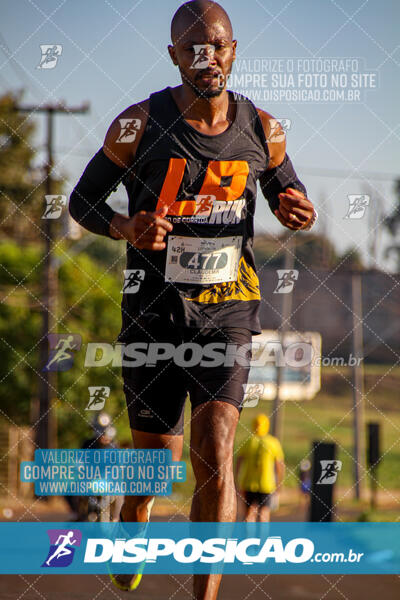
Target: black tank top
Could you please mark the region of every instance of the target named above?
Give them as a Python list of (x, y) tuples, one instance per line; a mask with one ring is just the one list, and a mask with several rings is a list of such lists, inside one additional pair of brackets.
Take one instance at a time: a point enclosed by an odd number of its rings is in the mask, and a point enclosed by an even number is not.
[(252, 248), (257, 180), (268, 165), (269, 156), (263, 128), (255, 106), (246, 97), (229, 93), (232, 101), (236, 102), (236, 113), (233, 121), (227, 130), (215, 136), (204, 135), (184, 120), (172, 96), (170, 87), (151, 95), (148, 122), (137, 152), (134, 169), (129, 177), (124, 183), (128, 192), (130, 217), (140, 210), (153, 211), (165, 204), (169, 207), (167, 217), (173, 225), (173, 231), (165, 237), (167, 248), (161, 251), (140, 250), (127, 243), (127, 267), (136, 283), (132, 293), (124, 293), (122, 304), (122, 328), (119, 339), (124, 342), (131, 338), (135, 322), (140, 318), (153, 315), (181, 326), (200, 328), (243, 327), (257, 334), (261, 331), (258, 315), (260, 295)]

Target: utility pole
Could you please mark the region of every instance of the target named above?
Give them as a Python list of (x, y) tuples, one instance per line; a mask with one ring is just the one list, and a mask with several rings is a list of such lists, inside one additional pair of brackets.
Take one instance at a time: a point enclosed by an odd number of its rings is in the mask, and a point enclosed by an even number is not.
[[(57, 435), (55, 414), (52, 408), (52, 398), (56, 395), (57, 384), (56, 373), (42, 370), (48, 361), (48, 334), (54, 331), (54, 327), (57, 321), (56, 315), (57, 307), (57, 290), (58, 286), (57, 267), (54, 252), (54, 219), (46, 218), (44, 222), (43, 232), (44, 240), (44, 251), (43, 264), (44, 270), (42, 280), (42, 327), (39, 354), (39, 408), (36, 420), (36, 444), (43, 449), (57, 447)], [(46, 146), (47, 150), (45, 194), (53, 195), (53, 185), (52, 172), (54, 163), (53, 154), (53, 133), (54, 115), (60, 113), (69, 115), (86, 113), (89, 109), (89, 104), (85, 103), (79, 107), (68, 107), (61, 103), (32, 106), (21, 106), (16, 108), (19, 112), (34, 113), (45, 113), (47, 118)]]
[(354, 466), (355, 496), (358, 500), (362, 498), (364, 489), (362, 478), (365, 474), (365, 456), (364, 425), (364, 388), (363, 355), (362, 288), (361, 277), (361, 273), (352, 273), (352, 301), (353, 323), (353, 351), (354, 357), (352, 370), (353, 396), (353, 407), (354, 449)]
[[(273, 410), (271, 428), (271, 434), (281, 440), (283, 429), (283, 403), (281, 397), (281, 388), (283, 380), (283, 374), (284, 366), (280, 366), (282, 358), (282, 354), (279, 355), (279, 364), (276, 365), (276, 391), (273, 406)], [(285, 334), (290, 328), (290, 318), (292, 310), (293, 291), (283, 294), (282, 302), (281, 323), (279, 330), (279, 338), (281, 351), (283, 354)], [(288, 233), (285, 241), (284, 270), (293, 270), (295, 262), (295, 239), (292, 233)]]

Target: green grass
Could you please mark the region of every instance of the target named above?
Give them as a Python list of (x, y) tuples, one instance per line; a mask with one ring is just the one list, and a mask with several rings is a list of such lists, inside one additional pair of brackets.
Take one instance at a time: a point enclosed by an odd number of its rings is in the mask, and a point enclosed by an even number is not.
[[(333, 442), (337, 444), (337, 458), (342, 461), (342, 470), (339, 475), (338, 484), (345, 487), (353, 484), (353, 414), (351, 410), (352, 402), (351, 398), (326, 396), (321, 392), (314, 400), (307, 402), (287, 402), (284, 408), (284, 424), (282, 444), (285, 452), (288, 469), (288, 476), (285, 485), (294, 486), (298, 484), (296, 474), (300, 460), (306, 457), (311, 458), (311, 449), (312, 441)], [(390, 414), (368, 406), (365, 410), (365, 419), (381, 422), (382, 431), (382, 450), (386, 453), (378, 470), (378, 479), (383, 487), (390, 489), (400, 487), (400, 414)], [(271, 413), (272, 408), (271, 403), (266, 402), (255, 409), (248, 409), (242, 414), (241, 423), (238, 428), (237, 443), (243, 442), (248, 434), (247, 429), (250, 429), (252, 417), (261, 410), (267, 414)], [(374, 403), (379, 409), (379, 402)]]
[[(358, 516), (357, 521), (360, 522), (399, 522), (400, 518), (398, 509), (390, 509), (384, 508), (386, 509), (366, 510), (361, 512)], [(354, 517), (348, 520), (354, 521)]]
[[(293, 488), (298, 486), (297, 474), (299, 462), (306, 457), (311, 457), (311, 447), (314, 440), (337, 443), (338, 449), (337, 458), (342, 461), (342, 469), (338, 478), (338, 487), (347, 488), (353, 486), (353, 423), (351, 373), (349, 368), (323, 368), (321, 390), (312, 401), (286, 402), (283, 411), (283, 437), (282, 442), (287, 466), (286, 487)], [(400, 386), (400, 368), (396, 367), (387, 374), (391, 366), (373, 365), (365, 368), (365, 422), (376, 421), (381, 424), (381, 444), (384, 455), (378, 470), (378, 488), (381, 494), (385, 490), (400, 490), (400, 416), (398, 396), (398, 390)], [(235, 446), (236, 451), (251, 433), (251, 421), (260, 411), (270, 415), (272, 411), (272, 402), (262, 401), (257, 408), (245, 408), (242, 413), (237, 431)], [(188, 480), (181, 484), (174, 484), (174, 495), (177, 501), (191, 497), (194, 485), (193, 475), (189, 463), (189, 427), (186, 427), (183, 458), (188, 466)], [(186, 423), (190, 421), (190, 408), (187, 402), (186, 411)], [(350, 499), (354, 494), (348, 494)]]

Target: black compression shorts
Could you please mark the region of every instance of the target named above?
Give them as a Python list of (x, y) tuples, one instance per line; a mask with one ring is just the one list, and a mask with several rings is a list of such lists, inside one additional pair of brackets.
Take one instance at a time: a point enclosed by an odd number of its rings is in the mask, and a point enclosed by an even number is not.
[(260, 508), (265, 506), (270, 508), (271, 502), (272, 494), (268, 493), (245, 491), (245, 501), (248, 506), (255, 504)]
[[(217, 400), (231, 404), (241, 411), (245, 386), (247, 382), (251, 355), (250, 347), (252, 336), (251, 331), (247, 329), (226, 327), (218, 329), (199, 329), (178, 327), (172, 324), (165, 325), (157, 317), (151, 321), (147, 321), (135, 328), (135, 333), (129, 341), (130, 348), (139, 343), (145, 344), (156, 343), (173, 344), (175, 348), (182, 344), (197, 344), (203, 349), (206, 344), (217, 343), (240, 347), (248, 343), (248, 349), (242, 349), (240, 361), (232, 365), (208, 366), (197, 363), (190, 366), (178, 365), (176, 359), (159, 360), (154, 364), (147, 363), (137, 367), (123, 366), (124, 390), (126, 398), (129, 418), (131, 428), (145, 432), (178, 435), (183, 434), (184, 412), (184, 403), (189, 392), (192, 409), (203, 403)], [(188, 365), (191, 350), (187, 349), (187, 359)]]

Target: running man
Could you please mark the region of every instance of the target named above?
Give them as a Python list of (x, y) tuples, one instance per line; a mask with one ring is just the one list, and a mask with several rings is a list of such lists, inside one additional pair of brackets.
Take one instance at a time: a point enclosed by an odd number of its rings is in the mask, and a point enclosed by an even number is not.
[(53, 218), (50, 216), (54, 213), (61, 213), (61, 211), (64, 205), (63, 202), (63, 197), (61, 196), (55, 196), (50, 200), (45, 209), (45, 211), (42, 217), (43, 219), (48, 218)]
[(56, 61), (57, 61), (58, 58), (60, 54), (58, 50), (56, 45), (47, 48), (46, 52), (42, 55), (40, 63), (37, 68), (42, 68), (44, 64), (50, 63)]
[(101, 404), (101, 406), (103, 406), (105, 401), (108, 397), (107, 392), (107, 388), (105, 387), (101, 387), (97, 389), (96, 389), (89, 401), (87, 406), (86, 409), (87, 410), (93, 409), (96, 405)]
[(296, 281), (293, 270), (291, 270), (285, 273), (284, 273), (276, 288), (275, 292), (279, 292), (283, 289), (289, 286), (289, 287), (293, 287), (293, 285)]
[[(285, 150), (285, 141), (269, 142), (271, 115), (255, 107), (250, 100), (225, 89), (235, 58), (237, 42), (233, 40), (231, 21), (222, 6), (208, 0), (194, 0), (181, 6), (172, 18), (169, 56), (181, 75), (182, 84), (153, 93), (149, 98), (127, 108), (111, 124), (102, 147), (88, 164), (70, 199), (70, 212), (77, 222), (90, 231), (127, 242), (127, 269), (142, 269), (145, 273), (137, 294), (123, 293), (121, 342), (169, 343), (178, 346), (187, 341), (203, 346), (210, 344), (251, 344), (252, 335), (261, 333), (259, 318), (260, 293), (252, 249), (254, 212), (258, 180), (274, 214), (283, 225), (293, 230), (310, 229), (316, 218), (316, 214)], [(233, 445), (251, 359), (247, 353), (247, 364), (211, 367), (201, 363), (188, 367), (178, 366), (174, 360), (161, 361), (155, 366), (133, 367), (124, 359), (123, 378), (134, 448), (170, 448), (175, 461), (181, 458), (183, 442), (183, 407), (188, 390), (192, 407), (190, 453), (196, 482), (191, 511), (192, 521), (234, 521), (236, 517), (236, 495), (233, 472)], [(123, 521), (147, 522), (152, 497), (127, 497), (121, 514)], [(194, 576), (194, 598), (204, 600), (217, 598), (221, 575), (213, 574)], [(122, 180), (129, 196), (129, 217), (116, 213), (105, 201)], [(141, 124), (133, 143), (117, 143), (125, 119), (139, 119)], [(206, 50), (208, 61), (201, 60), (202, 68), (194, 68), (198, 46)], [(128, 590), (137, 585), (137, 578), (120, 577), (121, 587)], [(209, 210), (196, 215), (203, 196), (212, 196)]]
[(132, 287), (134, 287), (139, 283), (140, 285), (141, 281), (140, 275), (141, 274), (136, 271), (134, 271), (129, 274), (124, 283), (123, 292)]
[[(338, 474), (341, 469), (341, 464), (337, 461), (335, 460), (330, 463), (327, 463), (317, 483), (319, 484), (324, 483), (326, 479), (336, 481), (337, 474)], [(327, 482), (331, 484), (331, 481)]]
[(60, 558), (67, 555), (71, 554), (72, 550), (66, 546), (76, 544), (76, 540), (72, 539), (74, 534), (73, 535), (73, 531), (69, 531), (68, 534), (61, 534), (58, 538), (56, 542), (57, 547), (55, 551), (49, 558), (46, 562), (46, 565), (50, 566), (50, 562), (51, 562), (56, 558)]
[(239, 488), (246, 505), (246, 512), (244, 520), (248, 522), (270, 522), (270, 508), (272, 495), (279, 490), (284, 476), (285, 469), (284, 456), (280, 442), (277, 438), (269, 434), (270, 420), (265, 414), (260, 414), (253, 420), (253, 433), (239, 451), (236, 466), (236, 470), (239, 475)]
[(54, 350), (56, 351), (53, 356), (44, 368), (44, 370), (50, 370), (50, 366), (51, 366), (55, 363), (59, 363), (66, 360), (71, 360), (71, 355), (70, 351), (75, 349), (76, 345), (77, 344), (73, 343), (74, 337), (73, 335), (69, 335), (65, 338), (60, 338), (57, 343)]

